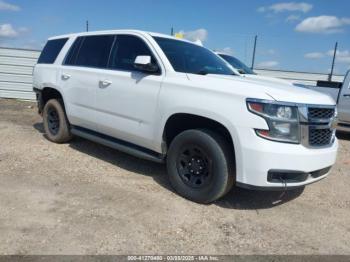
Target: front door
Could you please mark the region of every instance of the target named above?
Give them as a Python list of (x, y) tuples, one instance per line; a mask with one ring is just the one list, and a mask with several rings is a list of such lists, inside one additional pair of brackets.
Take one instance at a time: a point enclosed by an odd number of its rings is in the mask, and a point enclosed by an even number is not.
[(98, 124), (98, 129), (101, 133), (123, 140), (152, 149), (153, 145), (154, 130), (154, 123), (157, 113), (158, 96), (160, 91), (163, 75), (161, 71), (151, 74), (138, 71), (134, 68), (134, 62), (136, 57), (140, 55), (152, 56), (152, 63), (157, 63), (155, 56), (145, 41), (138, 36), (134, 35), (117, 35), (115, 43), (110, 55), (109, 68), (111, 70), (106, 70), (104, 76), (100, 80), (102, 84), (96, 94), (96, 116)]

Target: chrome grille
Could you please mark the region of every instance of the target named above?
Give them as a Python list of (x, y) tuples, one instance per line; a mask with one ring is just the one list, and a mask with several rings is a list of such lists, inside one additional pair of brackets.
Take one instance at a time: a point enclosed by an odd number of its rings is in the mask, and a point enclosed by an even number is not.
[(310, 127), (309, 130), (309, 145), (314, 147), (315, 146), (325, 146), (331, 144), (333, 135), (333, 130), (329, 129), (330, 128), (324, 129), (317, 129)]
[(309, 108), (308, 111), (308, 117), (310, 121), (314, 120), (329, 119), (333, 117), (335, 112), (335, 109), (331, 108)]

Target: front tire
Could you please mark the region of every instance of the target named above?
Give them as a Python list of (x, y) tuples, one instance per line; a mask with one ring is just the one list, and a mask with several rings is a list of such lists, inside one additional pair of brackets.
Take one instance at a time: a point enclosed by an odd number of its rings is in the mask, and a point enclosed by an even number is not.
[(188, 130), (181, 133), (175, 137), (170, 146), (167, 158), (167, 166), (169, 179), (176, 192), (188, 199), (200, 203), (209, 203), (218, 199), (227, 193), (232, 187), (234, 180), (234, 155), (231, 148), (228, 144), (228, 141), (218, 134), (209, 130), (204, 130)]
[(69, 141), (72, 139), (72, 135), (70, 131), (69, 123), (65, 113), (62, 100), (52, 99), (45, 104), (43, 111), (43, 123), (46, 136), (50, 141), (57, 143), (64, 143)]

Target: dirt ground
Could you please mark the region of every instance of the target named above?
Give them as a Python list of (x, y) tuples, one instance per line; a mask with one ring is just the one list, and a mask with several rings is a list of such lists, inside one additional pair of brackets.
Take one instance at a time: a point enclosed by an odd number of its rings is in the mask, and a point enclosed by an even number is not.
[(172, 191), (167, 180), (165, 166), (138, 159), (77, 137), (70, 144), (58, 145), (45, 140), (41, 118), (37, 115), (35, 103), (0, 99), (0, 254), (272, 254), (350, 254), (350, 135), (339, 134), (340, 148), (337, 162), (328, 178), (300, 190), (287, 192), (283, 197), (280, 192), (263, 192), (234, 189), (224, 198), (211, 205), (200, 205), (181, 198)]

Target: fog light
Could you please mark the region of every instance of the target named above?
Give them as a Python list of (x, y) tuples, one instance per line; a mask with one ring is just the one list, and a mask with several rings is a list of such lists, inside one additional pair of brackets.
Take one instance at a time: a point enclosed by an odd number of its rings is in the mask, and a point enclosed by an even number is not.
[(284, 135), (290, 134), (291, 128), (291, 124), (287, 123), (273, 122), (272, 123), (273, 127), (274, 125), (275, 130)]

